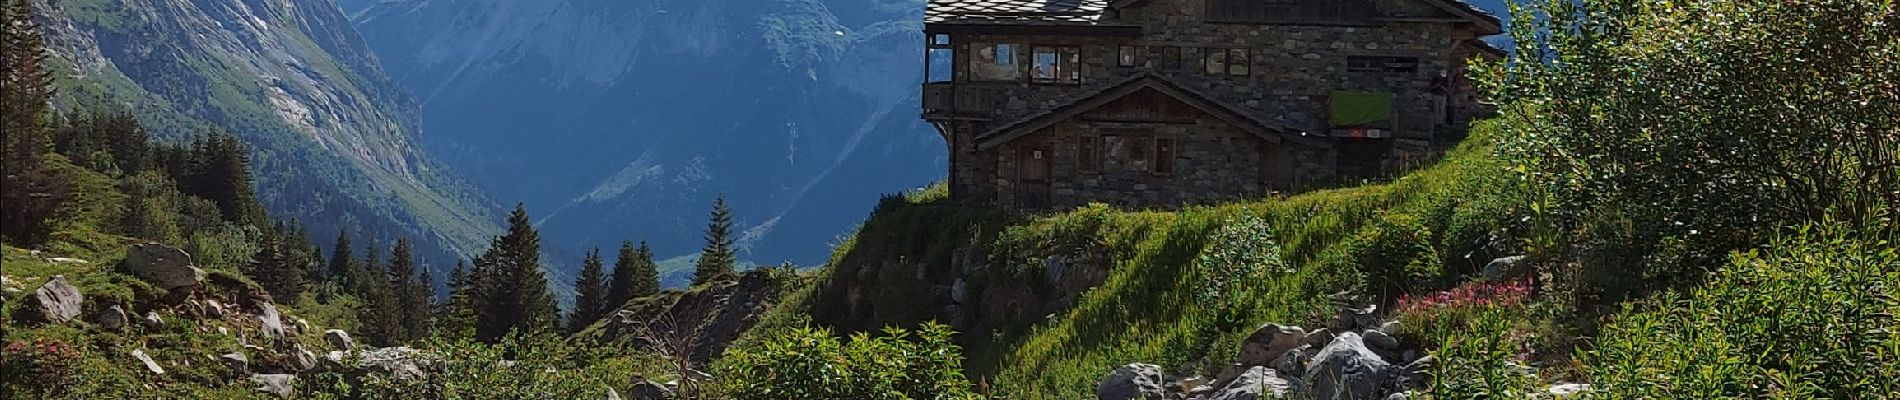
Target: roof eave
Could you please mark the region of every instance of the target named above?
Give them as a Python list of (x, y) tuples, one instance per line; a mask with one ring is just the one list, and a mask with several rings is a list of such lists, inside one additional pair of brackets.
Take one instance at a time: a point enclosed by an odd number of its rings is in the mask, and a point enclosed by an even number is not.
[(967, 33), (990, 34), (1044, 34), (1110, 36), (1122, 36), (1135, 37), (1142, 35), (1142, 27), (1137, 25), (1103, 24), (1066, 24), (1027, 22), (1015, 23), (969, 23), (947, 22), (927, 22), (924, 29), (926, 34), (963, 34)]

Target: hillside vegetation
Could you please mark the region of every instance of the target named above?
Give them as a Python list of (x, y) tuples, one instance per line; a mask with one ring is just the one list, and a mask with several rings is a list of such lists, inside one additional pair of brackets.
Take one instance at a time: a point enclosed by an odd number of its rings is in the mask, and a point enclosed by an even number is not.
[[(1397, 337), (1433, 354), (1428, 383), (1411, 394), (1431, 398), (1526, 398), (1562, 383), (1599, 398), (1883, 398), (1895, 392), (1900, 343), (1895, 334), (1896, 210), (1900, 210), (1900, 61), (1900, 12), (1891, 1), (1666, 2), (1612, 1), (1540, 2), (1515, 6), (1514, 37), (1520, 62), (1480, 67), (1488, 93), (1501, 102), (1501, 116), (1473, 125), (1469, 139), (1438, 164), (1383, 183), (1173, 212), (1118, 210), (1099, 205), (1045, 215), (1019, 216), (951, 203), (941, 188), (886, 199), (855, 236), (839, 244), (819, 286), (793, 298), (755, 337), (810, 323), (855, 332), (935, 320), (953, 324), (968, 352), (966, 371), (980, 391), (1012, 398), (1088, 398), (1109, 371), (1133, 362), (1160, 364), (1170, 376), (1217, 376), (1235, 357), (1243, 340), (1264, 322), (1323, 327), (1335, 314), (1370, 306), (1382, 320), (1398, 321)], [(1488, 271), (1493, 258), (1524, 256)]]

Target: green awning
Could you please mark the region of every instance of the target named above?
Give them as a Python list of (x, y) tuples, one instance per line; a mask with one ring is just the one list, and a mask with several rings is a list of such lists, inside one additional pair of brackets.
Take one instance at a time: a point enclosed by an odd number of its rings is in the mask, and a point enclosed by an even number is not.
[(1351, 91), (1332, 91), (1327, 102), (1331, 126), (1338, 127), (1384, 126), (1390, 124), (1395, 96), (1389, 93)]

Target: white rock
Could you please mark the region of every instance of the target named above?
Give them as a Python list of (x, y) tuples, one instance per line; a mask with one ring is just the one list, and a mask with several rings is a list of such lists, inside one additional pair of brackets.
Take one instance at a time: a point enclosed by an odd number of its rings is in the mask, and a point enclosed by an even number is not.
[(133, 357), (141, 362), (147, 370), (155, 374), (161, 375), (165, 375), (165, 370), (150, 357), (141, 349), (136, 349), (132, 351)]
[(259, 374), (251, 376), (251, 380), (259, 385), (256, 390), (283, 398), (290, 398), (294, 393), (294, 383), (295, 375), (287, 374)]

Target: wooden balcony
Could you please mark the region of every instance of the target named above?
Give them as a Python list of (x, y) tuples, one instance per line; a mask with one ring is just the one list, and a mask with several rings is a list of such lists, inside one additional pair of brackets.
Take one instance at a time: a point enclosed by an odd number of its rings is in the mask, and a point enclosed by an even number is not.
[(1004, 106), (1003, 88), (990, 85), (948, 82), (924, 83), (923, 90), (923, 117), (931, 120), (970, 119), (981, 120), (989, 118), (998, 109)]

